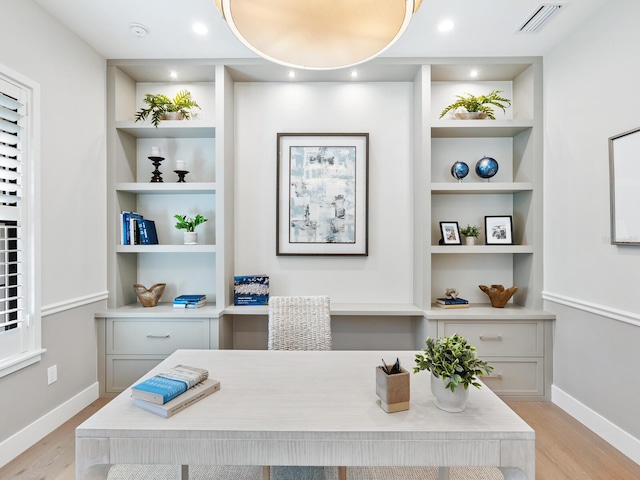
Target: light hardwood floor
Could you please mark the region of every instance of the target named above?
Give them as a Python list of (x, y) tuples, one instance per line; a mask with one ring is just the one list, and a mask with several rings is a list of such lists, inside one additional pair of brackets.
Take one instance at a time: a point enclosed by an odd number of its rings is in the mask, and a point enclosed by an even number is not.
[[(509, 402), (510, 407), (520, 415), (536, 432), (536, 480), (640, 480), (640, 466), (629, 459), (552, 403), (548, 402)], [(99, 399), (0, 470), (0, 480), (74, 480), (74, 431), (76, 427), (105, 404), (109, 400)]]

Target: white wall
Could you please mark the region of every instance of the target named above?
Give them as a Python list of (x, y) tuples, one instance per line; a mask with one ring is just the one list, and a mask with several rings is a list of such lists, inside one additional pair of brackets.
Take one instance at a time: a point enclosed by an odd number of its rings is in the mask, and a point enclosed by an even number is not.
[[(75, 413), (97, 396), (97, 359), (94, 311), (105, 307), (106, 277), (106, 190), (105, 103), (106, 61), (30, 0), (0, 0), (2, 23), (0, 30), (0, 63), (40, 84), (41, 92), (41, 190), (40, 194), (42, 263), (42, 346), (47, 349), (41, 362), (0, 379), (0, 411), (4, 412), (0, 426), (0, 465)], [(47, 367), (58, 365), (58, 381), (47, 387)]]
[(545, 240), (544, 289), (547, 309), (557, 313), (554, 355), (554, 387), (561, 404), (640, 464), (640, 416), (637, 412), (637, 400), (640, 396), (638, 368), (640, 364), (640, 296), (637, 291), (640, 278), (640, 247), (612, 246), (609, 241), (610, 221), (608, 137), (640, 126), (640, 97), (637, 93), (640, 74), (640, 30), (636, 27), (640, 14), (640, 2), (633, 0), (612, 0), (558, 47), (544, 57), (545, 79)]
[[(411, 117), (412, 87), (410, 83), (315, 83), (299, 84), (291, 83), (237, 83), (235, 94), (236, 111), (235, 122), (235, 261), (236, 275), (265, 274), (270, 275), (270, 295), (329, 294), (333, 303), (412, 303), (412, 239), (411, 172)], [(296, 257), (276, 256), (276, 136), (278, 132), (369, 133), (369, 257)]]

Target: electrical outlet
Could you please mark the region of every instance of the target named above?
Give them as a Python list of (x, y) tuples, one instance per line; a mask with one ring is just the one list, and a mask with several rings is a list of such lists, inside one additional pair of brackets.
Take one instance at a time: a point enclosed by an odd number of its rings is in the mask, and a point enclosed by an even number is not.
[(57, 365), (52, 365), (54, 366), (49, 367), (47, 371), (48, 377), (48, 385), (50, 385), (55, 382), (57, 381)]

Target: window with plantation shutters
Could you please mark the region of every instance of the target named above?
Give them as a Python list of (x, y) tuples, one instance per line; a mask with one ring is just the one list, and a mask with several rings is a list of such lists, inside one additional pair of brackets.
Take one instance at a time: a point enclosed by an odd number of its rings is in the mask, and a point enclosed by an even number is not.
[(35, 301), (36, 295), (34, 243), (34, 217), (33, 160), (33, 111), (34, 87), (23, 84), (24, 79), (15, 79), (8, 76), (0, 64), (0, 377), (39, 360), (42, 350), (40, 346), (40, 320)]

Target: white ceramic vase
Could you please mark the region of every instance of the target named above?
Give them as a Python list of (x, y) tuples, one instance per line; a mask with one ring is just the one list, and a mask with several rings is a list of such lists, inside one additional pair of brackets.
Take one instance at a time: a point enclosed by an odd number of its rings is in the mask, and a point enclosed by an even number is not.
[(184, 244), (187, 245), (193, 245), (198, 244), (198, 236), (197, 232), (184, 232)]
[(469, 236), (467, 237), (465, 237), (465, 241), (466, 245), (475, 245), (475, 237)]
[(445, 387), (449, 380), (444, 380), (431, 374), (431, 391), (435, 398), (434, 401), (436, 406), (441, 409), (448, 412), (460, 412), (464, 411), (469, 394), (469, 390), (460, 385), (452, 392), (452, 391)]

